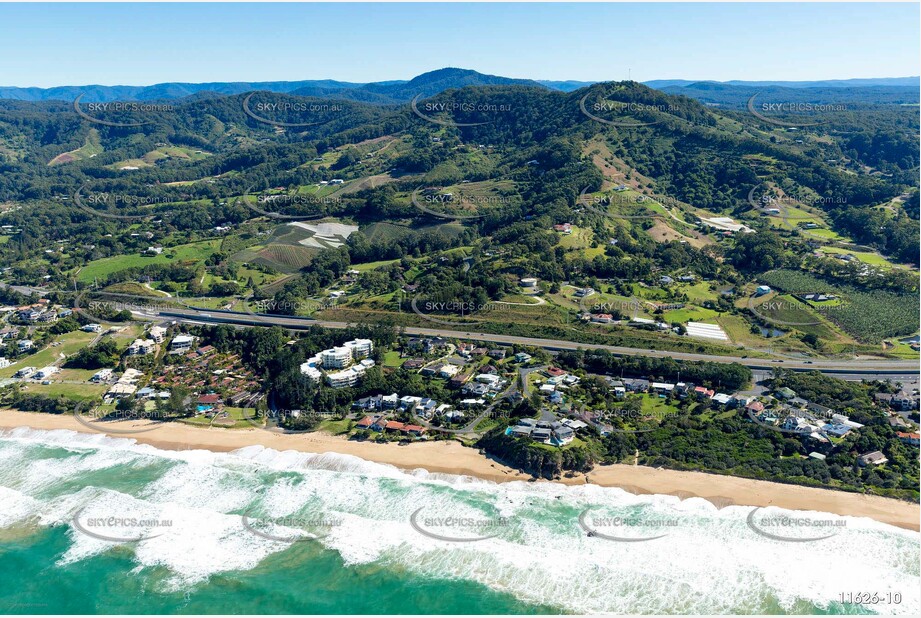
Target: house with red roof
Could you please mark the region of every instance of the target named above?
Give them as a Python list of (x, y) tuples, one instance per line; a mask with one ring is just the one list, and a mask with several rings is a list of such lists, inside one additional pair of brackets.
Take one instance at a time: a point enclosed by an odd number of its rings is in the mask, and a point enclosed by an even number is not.
[(693, 389), (696, 394), (710, 398), (714, 397), (715, 391), (704, 387), (698, 386)]
[(904, 443), (913, 446), (919, 446), (919, 439), (921, 439), (921, 434), (917, 433), (912, 433), (898, 432), (897, 434), (899, 439)]

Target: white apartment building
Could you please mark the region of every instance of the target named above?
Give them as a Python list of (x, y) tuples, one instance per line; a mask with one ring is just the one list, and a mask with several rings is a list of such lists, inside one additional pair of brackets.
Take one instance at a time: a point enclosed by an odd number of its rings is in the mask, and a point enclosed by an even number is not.
[[(338, 372), (327, 372), (326, 377), (327, 384), (335, 388), (354, 386), (365, 373), (366, 369), (374, 366), (374, 362), (366, 358), (373, 352), (373, 342), (365, 338), (345, 342), (342, 346), (323, 350), (300, 365), (300, 372), (313, 380), (320, 381), (323, 377), (321, 366), (324, 370), (335, 369), (345, 369)], [(360, 359), (364, 359), (358, 364), (352, 365)]]
[(170, 347), (170, 351), (174, 353), (190, 350), (195, 341), (195, 337), (190, 335), (177, 335), (173, 340)]
[(348, 341), (343, 344), (344, 347), (349, 347), (352, 351), (353, 358), (356, 360), (368, 357), (373, 353), (373, 342), (368, 339), (356, 339), (354, 340)]
[(321, 363), (324, 368), (344, 368), (350, 366), (353, 359), (351, 347), (344, 346), (341, 346), (321, 351), (320, 354)]
[(149, 331), (149, 336), (154, 342), (158, 343), (162, 343), (166, 333), (166, 328), (158, 326), (152, 326)]
[(130, 355), (144, 355), (152, 353), (155, 348), (155, 342), (151, 339), (136, 339), (128, 346), (127, 353)]
[(361, 365), (356, 365), (343, 371), (327, 373), (326, 378), (328, 385), (334, 388), (341, 388), (356, 385), (361, 378), (365, 373), (365, 368)]

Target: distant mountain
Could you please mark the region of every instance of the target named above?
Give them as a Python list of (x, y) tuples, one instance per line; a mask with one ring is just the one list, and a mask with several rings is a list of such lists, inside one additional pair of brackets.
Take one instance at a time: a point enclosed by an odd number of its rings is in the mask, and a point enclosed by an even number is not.
[(772, 85), (753, 85), (755, 82), (744, 85), (713, 82), (697, 82), (681, 86), (673, 85), (656, 88), (669, 94), (687, 96), (707, 105), (736, 109), (745, 108), (752, 97), (756, 96), (761, 103), (790, 103), (839, 104), (892, 105), (918, 104), (919, 100), (919, 86), (866, 85), (845, 87), (840, 86), (788, 87)]
[(485, 85), (523, 85), (546, 88), (538, 82), (526, 79), (517, 79), (482, 74), (475, 71), (455, 68), (444, 68), (420, 75), (408, 81), (395, 80), (363, 84), (330, 80), (258, 82), (165, 83), (148, 86), (109, 86), (95, 85), (40, 88), (0, 87), (0, 98), (30, 101), (44, 101), (49, 100), (72, 101), (82, 93), (85, 102), (141, 101), (179, 99), (203, 93), (233, 95), (260, 90), (297, 95), (350, 100), (378, 104), (396, 104), (408, 102), (417, 95), (429, 97), (449, 89)]
[[(522, 85), (566, 92), (570, 92), (592, 85), (597, 82), (518, 79), (484, 74), (471, 70), (456, 68), (444, 68), (422, 74), (410, 80), (395, 80), (367, 83), (355, 83), (328, 79), (316, 80), (257, 82), (162, 83), (146, 86), (113, 86), (91, 85), (44, 88), (0, 87), (0, 99), (31, 101), (72, 101), (82, 93), (84, 102), (172, 100), (198, 96), (226, 96), (255, 91), (266, 91), (303, 96), (348, 100), (379, 105), (406, 103), (418, 95), (429, 97), (447, 90), (473, 86), (500, 85)], [(737, 80), (725, 82), (682, 80), (651, 80), (643, 85), (675, 94), (682, 94), (712, 105), (728, 104), (752, 89), (781, 88), (815, 91), (836, 89), (842, 92), (851, 92), (856, 89), (866, 89), (863, 95), (878, 92), (882, 96), (891, 98), (892, 91), (878, 90), (887, 88), (918, 89), (921, 84), (920, 77), (789, 82), (775, 81), (745, 81)]]
[(11, 99), (31, 101), (59, 100), (72, 101), (81, 93), (85, 95), (83, 100), (89, 102), (126, 101), (130, 100), (143, 101), (184, 98), (201, 92), (211, 92), (222, 95), (233, 95), (256, 90), (267, 90), (275, 92), (286, 93), (308, 86), (321, 88), (342, 89), (358, 87), (362, 85), (332, 80), (308, 80), (292, 82), (230, 82), (192, 83), (164, 83), (147, 86), (104, 86), (100, 85), (66, 86), (47, 88), (0, 87), (0, 99)]
[(753, 87), (762, 87), (775, 86), (789, 88), (848, 88), (888, 86), (921, 88), (921, 77), (915, 76), (913, 77), (879, 78), (864, 78), (841, 80), (795, 81), (755, 81), (733, 80), (722, 82), (707, 80), (653, 80), (642, 83), (652, 88), (661, 89), (672, 87), (686, 87), (706, 83), (732, 86)]
[(566, 81), (536, 80), (542, 85), (554, 90), (557, 90), (565, 92), (570, 92), (581, 88), (590, 86), (599, 82), (590, 82), (570, 80)]
[(325, 96), (331, 98), (342, 98), (372, 103), (404, 103), (410, 101), (417, 96), (430, 97), (450, 89), (462, 88), (467, 86), (508, 85), (521, 85), (546, 88), (535, 80), (509, 78), (483, 74), (470, 70), (455, 68), (444, 68), (419, 75), (408, 82), (369, 83), (356, 88), (342, 89), (325, 89), (321, 95), (313, 86), (296, 90), (291, 94), (306, 96)]

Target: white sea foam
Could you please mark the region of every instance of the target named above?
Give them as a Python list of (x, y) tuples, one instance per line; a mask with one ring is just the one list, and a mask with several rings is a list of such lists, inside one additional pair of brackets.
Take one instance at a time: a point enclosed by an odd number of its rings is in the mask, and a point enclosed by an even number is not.
[[(841, 593), (865, 590), (901, 592), (903, 603), (874, 609), (888, 613), (917, 613), (921, 608), (919, 589), (919, 535), (868, 519), (816, 513), (799, 515), (846, 520), (833, 538), (807, 543), (782, 542), (758, 535), (745, 523), (752, 507), (728, 506), (720, 509), (704, 499), (655, 495), (637, 496), (616, 488), (519, 482), (499, 483), (416, 470), (410, 473), (347, 455), (280, 452), (256, 446), (229, 453), (159, 451), (128, 439), (53, 431), (15, 430), (0, 436), (0, 462), (16, 461), (7, 455), (27, 445), (57, 445), (74, 453), (69, 458), (24, 461), (24, 481), (13, 490), (0, 490), (0, 498), (10, 497), (9, 522), (40, 511), (47, 526), (66, 523), (80, 507), (93, 514), (115, 511), (151, 512), (174, 523), (160, 536), (131, 544), (138, 567), (165, 566), (173, 575), (172, 586), (191, 585), (221, 571), (252, 569), (267, 556), (289, 545), (244, 532), (240, 515), (252, 510), (269, 517), (320, 515), (333, 522), (319, 542), (338, 552), (348, 565), (377, 563), (428, 577), (476, 581), (529, 602), (549, 605), (573, 612), (677, 613), (764, 612), (766, 599), (772, 599), (786, 612), (811, 605), (825, 606), (839, 599)], [(111, 466), (113, 461), (145, 461), (150, 457), (168, 463), (160, 476), (131, 495), (91, 486), (40, 504), (35, 499), (41, 473), (59, 480)], [(677, 521), (664, 538), (631, 544), (588, 536), (578, 524), (577, 516), (588, 508), (591, 514)], [(451, 543), (423, 535), (410, 524), (410, 518), (420, 507), (425, 517), (509, 518), (496, 537), (467, 543)], [(77, 561), (107, 550), (113, 545), (73, 531), (74, 540), (62, 561)], [(614, 530), (623, 536), (651, 535), (649, 529)], [(461, 529), (448, 536), (480, 536), (474, 531)], [(41, 471), (28, 475), (30, 465)]]

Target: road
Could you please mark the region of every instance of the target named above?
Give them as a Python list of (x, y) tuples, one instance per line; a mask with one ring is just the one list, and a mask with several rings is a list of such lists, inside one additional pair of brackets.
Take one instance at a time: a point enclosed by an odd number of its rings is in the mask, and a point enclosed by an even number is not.
[[(694, 353), (643, 349), (538, 338), (433, 328), (406, 327), (405, 332), (412, 335), (437, 336), (504, 344), (528, 345), (554, 351), (584, 349), (602, 349), (619, 356), (633, 356), (637, 355), (661, 358), (673, 358), (678, 360), (738, 363), (754, 370), (769, 371), (779, 368), (803, 371), (816, 370), (830, 374), (839, 374), (855, 379), (882, 379), (895, 376), (917, 376), (919, 372), (917, 361), (899, 360), (818, 360), (812, 362), (793, 360), (774, 360), (710, 355)], [(153, 319), (159, 318), (193, 323), (279, 326), (293, 330), (307, 329), (316, 326), (339, 329), (349, 327), (348, 323), (317, 320), (296, 317), (245, 313), (211, 309), (203, 310), (189, 309), (159, 310), (151, 312), (133, 312), (138, 316)]]

